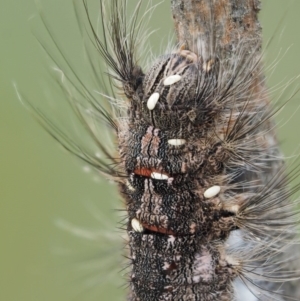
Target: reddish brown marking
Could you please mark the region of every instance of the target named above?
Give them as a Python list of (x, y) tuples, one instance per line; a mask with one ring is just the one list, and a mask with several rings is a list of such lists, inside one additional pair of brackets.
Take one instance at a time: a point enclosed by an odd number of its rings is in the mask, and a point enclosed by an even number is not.
[(133, 171), (134, 174), (146, 177), (151, 177), (151, 173), (154, 172), (160, 173), (168, 176), (169, 177), (170, 177), (167, 173), (160, 171), (156, 169), (142, 168), (138, 168)]
[(152, 170), (151, 169), (143, 168), (138, 168), (140, 169), (135, 169), (133, 172), (134, 174), (146, 177), (151, 177)]
[(173, 236), (177, 235), (171, 230), (166, 229), (164, 228), (153, 226), (149, 226), (148, 224), (142, 223), (143, 227), (151, 231), (156, 232), (163, 234), (170, 235), (175, 235)]

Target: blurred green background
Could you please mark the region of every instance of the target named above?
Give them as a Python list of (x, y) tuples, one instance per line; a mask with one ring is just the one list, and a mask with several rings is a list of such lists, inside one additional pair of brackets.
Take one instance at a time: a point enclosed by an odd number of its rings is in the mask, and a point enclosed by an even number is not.
[[(1, 0), (0, 5), (0, 238), (0, 301), (10, 301), (125, 300), (121, 277), (118, 271), (123, 268), (120, 264), (119, 245), (114, 246), (113, 240), (121, 238), (121, 232), (115, 229), (118, 225), (118, 218), (113, 209), (121, 207), (114, 185), (108, 183), (92, 172), (87, 172), (83, 164), (62, 150), (59, 146), (41, 127), (18, 100), (12, 82), (17, 83), (20, 90), (34, 103), (42, 103), (49, 95), (54, 97), (52, 104), (59, 100), (56, 92), (50, 93), (52, 86), (48, 70), (51, 65), (32, 34), (32, 28), (42, 37), (44, 33), (41, 23), (37, 22), (37, 8), (34, 0)], [(300, 34), (300, 1), (269, 0), (263, 2), (263, 9), (261, 15), (265, 43), (270, 37), (274, 38), (266, 53), (267, 65), (278, 62), (276, 69), (269, 73), (268, 83), (271, 87), (282, 81), (284, 82), (300, 74)], [(72, 0), (41, 0), (39, 4), (56, 32), (55, 38), (65, 46), (70, 57), (77, 62), (79, 69), (82, 62), (82, 44), (73, 11)], [(300, 111), (293, 114), (298, 109), (299, 95), (278, 115), (280, 138), (284, 152), (290, 154), (296, 151), (300, 141), (298, 133)], [(153, 14), (149, 27), (157, 30), (150, 39), (155, 53), (163, 52), (164, 47), (172, 33), (172, 23), (169, 8), (169, 1), (164, 1)], [(56, 226), (59, 219), (69, 221), (83, 230), (72, 228), (87, 239), (76, 237)], [(299, 79), (289, 89), (289, 93), (299, 85)], [(86, 233), (83, 229), (91, 229), (95, 231)], [(104, 277), (109, 280), (102, 284)], [(110, 247), (110, 236), (113, 243)]]

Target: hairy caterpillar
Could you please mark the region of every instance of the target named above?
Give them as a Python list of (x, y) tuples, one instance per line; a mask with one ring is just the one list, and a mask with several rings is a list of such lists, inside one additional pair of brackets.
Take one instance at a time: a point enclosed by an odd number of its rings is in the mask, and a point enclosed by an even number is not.
[[(207, 80), (212, 83), (219, 82), (212, 77), (211, 79), (210, 76), (213, 74), (217, 74), (215, 73), (209, 72), (213, 70), (207, 70), (208, 72), (204, 74), (207, 74), (208, 74), (207, 78), (206, 75), (204, 77), (204, 84)], [(176, 123), (177, 119), (172, 120), (172, 118), (170, 118), (168, 119), (166, 115), (166, 120), (163, 120), (161, 127), (162, 127), (167, 124), (168, 121), (172, 127), (174, 122), (176, 127)], [(148, 223), (146, 223), (146, 227), (147, 225), (149, 229), (148, 230), (161, 233), (162, 235), (162, 232), (156, 224), (150, 226), (150, 228)], [(142, 166), (141, 170), (143, 171), (139, 172), (141, 176), (149, 175), (149, 168), (144, 168), (144, 170)], [(269, 188), (272, 189), (278, 188), (278, 183), (282, 182), (280, 180), (282, 179), (278, 178), (280, 179), (275, 180), (280, 182), (276, 182), (272, 183), (272, 185), (270, 184)], [(173, 231), (175, 234), (174, 229), (167, 229), (165, 234), (172, 235), (171, 231)], [(243, 62), (243, 53), (240, 54), (236, 56), (242, 61), (240, 62)], [(250, 247), (246, 249), (247, 253), (248, 253), (247, 256), (249, 256), (251, 248)], [(183, 231), (183, 233), (187, 230), (183, 229), (180, 228), (179, 230), (177, 228), (176, 232), (178, 231)], [(172, 166), (169, 166), (170, 170), (170, 173), (173, 174)], [(208, 87), (208, 92), (211, 92), (212, 87)], [(161, 187), (162, 190), (166, 190), (168, 188), (164, 187)], [(179, 156), (176, 152), (177, 149), (175, 147), (175, 155)], [(273, 245), (273, 241), (271, 241), (270, 244), (271, 248)], [(187, 140), (185, 136), (182, 137), (184, 138), (178, 138), (181, 139)], [(213, 165), (217, 165), (213, 160), (212, 163)], [(272, 257), (269, 253), (268, 256), (270, 257), (267, 257), (272, 259)], [(159, 172), (160, 174), (161, 170), (158, 170), (153, 172)], [(274, 298), (280, 298), (276, 294)], [(195, 111), (191, 113), (192, 117), (194, 112), (194, 116), (195, 115)], [(269, 113), (262, 112), (262, 114), (267, 114)], [(158, 122), (162, 119), (157, 119), (157, 123)], [(108, 171), (110, 174), (112, 170), (108, 170)], [(134, 179), (131, 181), (139, 181), (135, 179)], [(253, 254), (258, 254), (253, 251), (252, 255)], [(129, 92), (126, 90), (128, 92), (126, 93), (131, 93), (129, 88)], [(107, 165), (105, 164), (102, 166), (106, 167)], [(128, 186), (127, 184), (127, 188), (123, 188), (128, 190)], [(234, 186), (235, 189), (240, 189), (240, 187), (235, 188)], [(177, 139), (177, 137), (173, 138), (170, 139)], [(185, 50), (182, 52), (186, 54)], [(203, 69), (208, 69), (206, 68), (200, 67)], [(163, 137), (164, 140), (167, 140), (165, 139), (167, 138)], [(275, 229), (278, 230), (280, 233), (280, 229)], [(194, 85), (191, 83), (187, 83), (192, 85)], [(179, 140), (179, 142), (182, 142), (182, 140)], [(251, 149), (250, 152), (251, 153), (253, 149)], [(260, 251), (260, 249), (258, 246), (258, 250)], [(191, 54), (190, 53), (186, 53), (189, 55)], [(241, 254), (243, 253), (240, 249)], [(203, 65), (205, 64), (201, 63), (203, 67)], [(230, 65), (228, 69), (230, 70)], [(251, 155), (250, 153), (249, 155), (251, 158)], [(196, 114), (197, 117), (199, 115), (197, 114)], [(156, 229), (152, 228), (155, 227), (156, 227)], [(190, 55), (192, 56), (194, 55), (192, 54)], [(176, 134), (179, 134), (180, 130), (179, 132)], [(252, 158), (248, 159), (248, 160), (252, 160), (250, 159)], [(132, 182), (130, 185), (132, 186)], [(129, 185), (129, 189), (130, 191), (130, 187)], [(267, 233), (263, 233), (264, 235)], [(197, 257), (195, 254), (195, 258)], [(192, 168), (191, 166), (188, 167)], [(243, 47), (240, 48), (243, 49)], [(224, 68), (225, 70), (227, 69), (225, 68)], [(150, 78), (152, 77), (150, 76), (149, 76)], [(214, 88), (216, 87), (214, 86), (213, 86)], [(129, 94), (128, 94), (129, 96), (131, 95)], [(257, 113), (256, 110), (255, 113)], [(261, 112), (259, 111), (258, 111), (259, 113)], [(250, 117), (253, 118), (253, 116)], [(148, 129), (149, 131), (151, 130), (149, 129)], [(205, 158), (206, 160), (208, 159), (206, 158)], [(260, 245), (259, 242), (258, 245)], [(241, 55), (240, 57), (238, 56)], [(237, 110), (239, 109), (238, 107)], [(143, 110), (142, 108), (141, 111)], [(210, 126), (209, 129), (211, 128)], [(158, 169), (160, 168), (155, 168)], [(131, 180), (130, 177), (129, 179)], [(273, 232), (272, 235), (274, 234)], [(215, 234), (218, 235), (220, 234)], [(251, 262), (251, 257), (250, 260)], [(271, 297), (266, 297), (269, 298)], [(242, 65), (242, 63), (240, 64)], [(219, 66), (218, 68), (220, 68)], [(146, 110), (145, 112), (147, 112)], [(106, 171), (105, 169), (104, 171)], [(284, 214), (283, 212), (282, 214)], [(276, 216), (278, 216), (277, 214)], [(223, 235), (225, 235), (224, 233)], [(149, 295), (151, 295), (150, 293)], [(151, 300), (150, 298), (149, 300)], [(223, 71), (224, 73), (224, 70)], [(157, 136), (158, 138), (158, 135)], [(161, 140), (161, 137), (160, 138)], [(125, 153), (126, 155), (126, 152)], [(284, 180), (284, 177), (283, 178)], [(175, 183), (174, 184), (175, 186)], [(192, 184), (193, 186), (193, 183)], [(205, 195), (205, 192), (204, 193)], [(259, 210), (259, 207), (258, 208)], [(255, 248), (254, 249), (255, 251)], [(208, 253), (209, 255), (209, 252)], [(201, 259), (201, 256), (200, 257)]]

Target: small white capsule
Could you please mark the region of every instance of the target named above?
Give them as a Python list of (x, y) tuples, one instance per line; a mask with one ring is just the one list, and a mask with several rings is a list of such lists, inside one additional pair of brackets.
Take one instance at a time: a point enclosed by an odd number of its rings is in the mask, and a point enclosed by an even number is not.
[(182, 145), (186, 143), (186, 140), (184, 139), (169, 139), (168, 142), (168, 144), (176, 146), (178, 146)]
[(158, 101), (160, 96), (159, 93), (156, 92), (152, 94), (149, 98), (147, 102), (147, 106), (149, 110), (153, 110), (155, 107)]
[(144, 231), (144, 229), (141, 223), (135, 218), (134, 217), (131, 221), (131, 225), (134, 231), (136, 232), (140, 232), (140, 233)]
[(204, 193), (204, 197), (207, 198), (211, 198), (215, 196), (220, 192), (221, 188), (221, 187), (216, 185), (214, 186), (213, 186), (207, 189)]
[(151, 178), (158, 180), (167, 180), (170, 178), (165, 174), (164, 174), (157, 172), (152, 172), (151, 174)]
[(169, 86), (179, 81), (179, 79), (180, 81), (182, 77), (179, 75), (172, 75), (170, 76), (165, 79), (163, 84), (166, 86)]

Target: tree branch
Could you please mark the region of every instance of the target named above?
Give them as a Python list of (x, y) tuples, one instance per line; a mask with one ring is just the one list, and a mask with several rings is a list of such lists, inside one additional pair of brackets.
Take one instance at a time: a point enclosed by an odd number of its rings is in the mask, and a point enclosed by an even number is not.
[(232, 49), (236, 49), (238, 43), (242, 40), (248, 40), (249, 47), (249, 51), (254, 49), (258, 52), (260, 51), (262, 42), (261, 35), (261, 28), (257, 16), (260, 9), (260, 0), (220, 0), (216, 1), (208, 0), (171, 0), (171, 7), (177, 35), (178, 41), (180, 45), (184, 44), (187, 49), (199, 54), (200, 50), (202, 56), (208, 55), (216, 49), (223, 58), (227, 58), (232, 54)]

